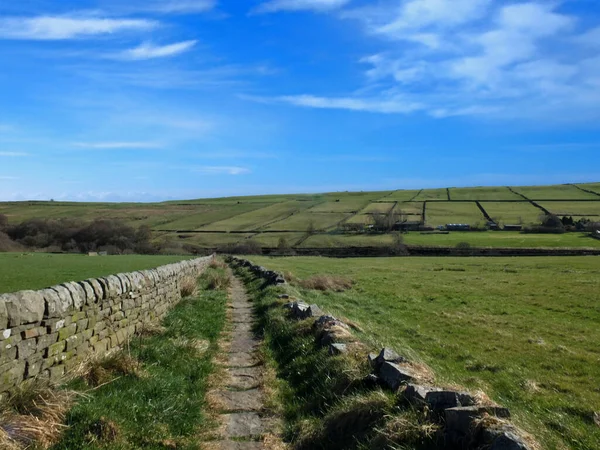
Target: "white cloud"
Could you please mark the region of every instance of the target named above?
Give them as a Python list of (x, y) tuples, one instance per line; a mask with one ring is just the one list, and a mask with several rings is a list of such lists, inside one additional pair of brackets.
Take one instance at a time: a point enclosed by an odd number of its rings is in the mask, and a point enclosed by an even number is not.
[(254, 11), (258, 13), (270, 13), (282, 11), (306, 11), (325, 12), (338, 9), (349, 3), (351, 0), (270, 0), (258, 6)]
[(203, 13), (211, 10), (216, 7), (217, 1), (215, 0), (156, 0), (152, 1), (146, 1), (140, 4), (138, 10), (147, 11), (151, 11), (169, 14)]
[(28, 153), (23, 152), (5, 151), (0, 151), (0, 157), (23, 157), (30, 156), (30, 154)]
[(366, 65), (364, 86), (358, 86), (348, 95), (333, 96), (297, 95), (275, 96), (271, 101), (281, 101), (297, 106), (317, 108), (333, 108), (384, 113), (412, 113), (421, 111), (437, 118), (456, 116), (483, 116), (508, 119), (591, 121), (600, 119), (600, 28), (585, 29), (577, 17), (563, 12), (562, 2), (515, 1), (509, 3), (484, 0), (383, 0), (375, 5), (341, 12), (339, 18), (360, 20), (369, 35), (384, 37), (380, 42), (381, 50), (358, 60)]
[(280, 97), (276, 100), (298, 106), (309, 107), (321, 109), (343, 109), (355, 111), (360, 111), (384, 113), (404, 113), (413, 112), (423, 108), (417, 103), (408, 102), (400, 98), (362, 98), (340, 97), (336, 98), (332, 97), (323, 97), (308, 95), (298, 95), (296, 96), (286, 96)]
[(116, 59), (133, 60), (141, 60), (170, 57), (189, 51), (196, 45), (197, 41), (194, 40), (185, 41), (162, 46), (158, 46), (148, 43), (144, 43), (137, 47), (124, 51), (112, 56)]
[(104, 18), (93, 16), (84, 16), (72, 15), (68, 16), (39, 16), (30, 18), (18, 17), (0, 18), (0, 38), (23, 40), (62, 40), (113, 34), (117, 32), (150, 30), (159, 26), (157, 22), (144, 19), (122, 19)]
[(72, 145), (80, 148), (84, 148), (102, 150), (127, 149), (155, 149), (160, 148), (164, 145), (154, 142), (77, 142)]
[(251, 172), (249, 168), (234, 166), (200, 166), (192, 169), (193, 172), (214, 175), (226, 174), (227, 175), (236, 175), (247, 174)]

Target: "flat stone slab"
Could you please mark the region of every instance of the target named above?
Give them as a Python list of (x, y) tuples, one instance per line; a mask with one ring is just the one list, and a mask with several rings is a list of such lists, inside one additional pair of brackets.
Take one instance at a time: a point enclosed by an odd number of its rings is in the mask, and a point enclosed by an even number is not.
[(231, 378), (229, 385), (231, 388), (243, 390), (248, 389), (252, 389), (258, 387), (261, 383), (262, 376), (261, 373), (262, 371), (260, 367), (250, 367), (248, 368), (236, 368), (228, 369), (228, 373), (230, 374)]
[(245, 324), (253, 324), (255, 321), (252, 315), (248, 313), (240, 313), (236, 314), (235, 311), (232, 315), (232, 323), (236, 324), (240, 323)]
[(228, 363), (228, 367), (252, 367), (258, 365), (258, 360), (254, 357), (252, 353), (246, 352), (233, 352), (229, 354)]
[(258, 341), (253, 337), (249, 337), (244, 335), (240, 336), (234, 333), (234, 337), (231, 343), (230, 348), (230, 352), (235, 353), (251, 352), (256, 349), (259, 345), (259, 341)]
[(220, 442), (213, 442), (206, 446), (207, 450), (261, 450), (265, 448), (261, 442), (251, 441), (222, 441)]
[(263, 432), (263, 428), (262, 421), (258, 414), (254, 413), (236, 413), (232, 414), (224, 415), (223, 418), (226, 425), (226, 435), (230, 438), (244, 438), (249, 439), (255, 437), (259, 437)]
[(261, 410), (263, 406), (263, 402), (262, 393), (257, 389), (249, 389), (251, 390), (239, 391), (222, 391), (215, 393), (215, 398), (223, 407), (226, 412), (252, 412)]

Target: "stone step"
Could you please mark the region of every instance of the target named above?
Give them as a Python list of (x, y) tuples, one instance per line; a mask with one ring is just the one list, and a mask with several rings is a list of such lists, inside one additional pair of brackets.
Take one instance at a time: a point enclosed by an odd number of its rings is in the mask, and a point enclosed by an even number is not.
[(223, 412), (255, 412), (261, 410), (263, 406), (262, 392), (257, 389), (249, 389), (251, 390), (239, 391), (219, 391), (214, 393), (213, 398), (222, 409)]

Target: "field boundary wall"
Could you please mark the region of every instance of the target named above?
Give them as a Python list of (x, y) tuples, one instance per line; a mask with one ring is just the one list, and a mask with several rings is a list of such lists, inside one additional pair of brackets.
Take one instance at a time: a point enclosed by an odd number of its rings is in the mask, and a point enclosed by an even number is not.
[(207, 267), (214, 256), (210, 256), (166, 265), (153, 269), (113, 275), (76, 282), (69, 282), (37, 291), (27, 290), (0, 295), (0, 394), (9, 391), (26, 380), (34, 378), (58, 382), (68, 373), (94, 354), (102, 356), (123, 345), (133, 335), (151, 322), (160, 320), (181, 298), (182, 283), (189, 278), (196, 279)]

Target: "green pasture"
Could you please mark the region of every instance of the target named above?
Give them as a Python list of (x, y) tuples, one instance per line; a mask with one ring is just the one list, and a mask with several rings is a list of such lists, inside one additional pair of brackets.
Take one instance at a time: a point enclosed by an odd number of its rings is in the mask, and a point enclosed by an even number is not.
[[(445, 234), (410, 232), (402, 235), (405, 244), (412, 245), (447, 247), (454, 247), (460, 243), (466, 242), (475, 247), (540, 248), (600, 248), (600, 240), (593, 239), (586, 233), (542, 234), (524, 234), (517, 232), (491, 231), (483, 231), (481, 232), (452, 232)], [(394, 237), (390, 234), (318, 234), (310, 237), (302, 243), (301, 247), (314, 248), (320, 247), (327, 248), (338, 247), (391, 245)]]
[(444, 188), (440, 189), (425, 189), (420, 192), (417, 197), (414, 198), (414, 201), (435, 200), (448, 200), (447, 194), (447, 190)]
[(574, 186), (570, 185), (556, 185), (554, 186), (535, 186), (513, 187), (513, 190), (525, 196), (531, 200), (559, 200), (564, 199), (568, 200), (585, 199), (598, 199), (598, 196), (581, 190)]
[(525, 224), (540, 223), (545, 212), (528, 202), (479, 202), (491, 218), (501, 225), (509, 224)]
[(426, 206), (426, 223), (431, 226), (436, 226), (450, 224), (471, 224), (469, 225), (485, 224), (486, 220), (482, 213), (474, 202), (428, 202)]
[(434, 369), (439, 384), (460, 384), (473, 391), (482, 390), (499, 403), (510, 408), (515, 422), (535, 436), (546, 450), (572, 449), (581, 450), (596, 450), (600, 441), (600, 429), (594, 422), (594, 415), (600, 411), (600, 349), (600, 257), (476, 258), (395, 258), (332, 259), (313, 257), (273, 258), (253, 257), (253, 261), (272, 269), (289, 272), (301, 279), (314, 275), (332, 274), (351, 278), (355, 284), (351, 290), (341, 293), (300, 290), (303, 300), (317, 304), (329, 313), (350, 319), (362, 328), (361, 338), (376, 348), (387, 345), (415, 360), (423, 361)]
[(563, 202), (559, 201), (545, 202), (539, 202), (540, 206), (544, 207), (552, 213), (562, 217), (563, 216), (574, 216), (574, 220), (582, 216), (594, 221), (600, 221), (600, 197), (598, 197), (598, 201), (576, 202)]
[(283, 220), (271, 224), (263, 228), (267, 230), (302, 231), (306, 231), (311, 226), (316, 230), (325, 230), (332, 227), (336, 227), (339, 222), (349, 216), (349, 214), (339, 213), (313, 213), (306, 211), (302, 211)]
[(380, 202), (376, 203), (371, 203), (359, 212), (362, 214), (373, 214), (377, 213), (381, 214), (385, 214), (391, 211), (395, 207), (396, 203), (392, 202)]
[(510, 191), (507, 187), (502, 186), (500, 187), (483, 187), (461, 188), (450, 188), (450, 196), (451, 200), (503, 200), (522, 200), (522, 197)]
[(389, 201), (396, 201), (403, 202), (412, 201), (420, 192), (420, 190), (397, 190), (382, 200)]
[(597, 193), (600, 197), (600, 183), (589, 183), (585, 184), (578, 184), (576, 185), (584, 189), (590, 190)]
[(0, 293), (14, 292), (20, 290), (36, 290), (69, 281), (76, 281), (118, 273), (149, 269), (187, 259), (181, 256), (156, 256), (134, 255), (112, 256), (94, 256), (67, 254), (23, 253), (0, 253)]

